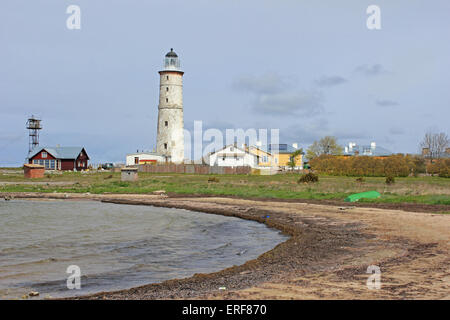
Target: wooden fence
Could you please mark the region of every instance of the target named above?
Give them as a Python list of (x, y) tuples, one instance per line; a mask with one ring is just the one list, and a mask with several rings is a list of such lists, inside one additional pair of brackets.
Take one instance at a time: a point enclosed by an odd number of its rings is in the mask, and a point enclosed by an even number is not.
[(172, 164), (152, 165), (148, 165), (144, 164), (138, 166), (138, 172), (161, 173), (179, 173), (202, 174), (251, 174), (251, 167), (247, 166), (233, 167), (228, 167), (212, 166), (196, 164)]

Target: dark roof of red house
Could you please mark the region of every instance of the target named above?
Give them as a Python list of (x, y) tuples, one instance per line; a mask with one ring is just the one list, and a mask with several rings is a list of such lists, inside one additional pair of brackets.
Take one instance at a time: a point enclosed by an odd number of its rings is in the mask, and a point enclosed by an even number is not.
[(42, 151), (46, 151), (54, 157), (58, 159), (77, 159), (81, 152), (84, 151), (85, 155), (89, 159), (88, 155), (83, 147), (37, 147), (30, 153), (29, 158), (31, 158)]

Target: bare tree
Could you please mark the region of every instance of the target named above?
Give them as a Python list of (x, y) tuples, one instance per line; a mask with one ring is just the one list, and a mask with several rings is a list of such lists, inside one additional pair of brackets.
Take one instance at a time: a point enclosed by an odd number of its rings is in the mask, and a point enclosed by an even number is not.
[(436, 148), (438, 156), (438, 158), (445, 153), (446, 149), (450, 146), (450, 140), (448, 136), (444, 132), (440, 132), (442, 133), (437, 134), (436, 141)]
[(429, 132), (427, 132), (424, 137), (421, 143), (420, 142), (420, 147), (422, 150), (423, 157), (424, 156), (432, 159), (433, 157), (432, 151), (433, 147), (433, 133)]
[(428, 158), (433, 159), (440, 158), (441, 156), (450, 145), (450, 140), (448, 136), (443, 132), (437, 133), (427, 132), (419, 146), (422, 148), (423, 155)]
[(321, 155), (324, 154), (334, 155), (338, 155), (342, 154), (342, 148), (341, 146), (337, 144), (337, 140), (335, 137), (331, 136), (326, 136), (318, 141), (314, 141), (314, 143), (308, 148), (307, 153), (307, 157), (308, 159), (312, 159)]

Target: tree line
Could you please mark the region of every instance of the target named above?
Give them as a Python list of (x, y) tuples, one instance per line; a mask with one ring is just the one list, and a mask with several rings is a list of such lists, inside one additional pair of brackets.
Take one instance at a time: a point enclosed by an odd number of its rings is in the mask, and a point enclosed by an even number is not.
[(306, 155), (309, 160), (309, 164), (312, 169), (320, 173), (334, 175), (359, 176), (395, 176), (402, 177), (424, 173), (434, 174), (444, 177), (450, 177), (450, 157), (446, 154), (450, 145), (450, 140), (446, 133), (434, 133), (428, 132), (419, 145), (424, 152), (420, 155), (408, 155), (398, 154), (384, 157), (368, 156), (343, 156), (343, 148), (339, 146), (335, 137), (328, 136), (314, 142), (307, 150)]

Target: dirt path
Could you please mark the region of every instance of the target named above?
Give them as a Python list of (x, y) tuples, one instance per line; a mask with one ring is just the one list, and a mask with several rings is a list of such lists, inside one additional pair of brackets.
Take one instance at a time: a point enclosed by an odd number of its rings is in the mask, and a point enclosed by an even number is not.
[[(232, 198), (209, 197), (205, 198), (191, 197), (181, 197), (171, 198), (147, 195), (36, 194), (7, 194), (17, 197), (28, 197), (74, 199), (91, 199), (117, 203), (150, 205), (179, 208), (240, 217), (261, 222), (283, 231), (291, 236), (289, 240), (246, 264), (210, 274), (199, 274), (187, 279), (176, 279), (131, 289), (93, 295), (83, 298), (96, 299), (165, 299), (169, 298), (244, 299), (450, 299), (450, 215), (387, 209), (290, 202), (245, 200)], [(368, 265), (375, 265), (381, 268), (381, 290), (369, 290), (366, 285), (368, 275), (366, 271)], [(218, 290), (225, 286), (227, 290)]]

